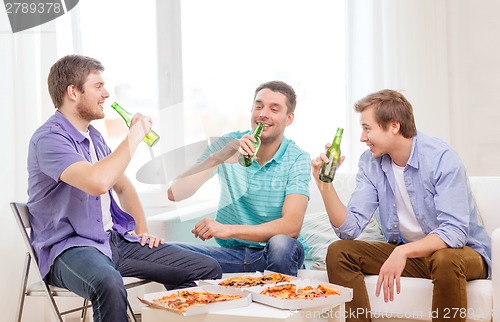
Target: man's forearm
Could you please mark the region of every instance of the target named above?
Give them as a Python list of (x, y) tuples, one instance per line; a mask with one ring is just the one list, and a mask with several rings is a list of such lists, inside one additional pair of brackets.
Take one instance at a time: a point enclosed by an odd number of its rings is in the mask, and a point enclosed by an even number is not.
[(259, 242), (267, 242), (272, 237), (279, 234), (286, 235), (293, 238), (297, 238), (301, 229), (307, 207), (308, 199), (307, 195), (297, 194), (291, 194), (286, 197), (282, 211), (282, 217), (268, 222), (257, 225), (236, 225), (231, 227), (231, 238), (235, 238)]
[(180, 201), (190, 197), (208, 180), (210, 179), (215, 168), (221, 164), (216, 158), (211, 156), (204, 161), (195, 165), (177, 178), (172, 182), (168, 190), (168, 199), (172, 201)]
[(297, 225), (292, 224), (288, 222), (283, 218), (280, 218), (269, 222), (257, 225), (231, 225), (231, 238), (237, 238), (239, 239), (257, 242), (266, 242), (272, 237), (276, 235), (281, 234), (286, 235), (293, 238), (297, 238), (301, 228), (297, 229)]
[(398, 246), (399, 250), (403, 252), (406, 257), (409, 258), (425, 257), (429, 256), (438, 250), (443, 249), (449, 246), (440, 238), (436, 235), (431, 233), (425, 237), (417, 241), (405, 244)]
[(326, 210), (332, 225), (338, 228), (343, 224), (347, 215), (347, 209), (338, 196), (335, 189), (334, 190), (333, 184), (329, 183), (318, 182), (318, 187), (322, 196)]

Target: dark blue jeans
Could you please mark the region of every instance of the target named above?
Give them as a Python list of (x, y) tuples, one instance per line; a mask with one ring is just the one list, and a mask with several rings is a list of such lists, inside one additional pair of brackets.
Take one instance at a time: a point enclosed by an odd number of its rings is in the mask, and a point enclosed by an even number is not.
[(211, 279), (220, 278), (222, 274), (220, 265), (213, 258), (170, 244), (165, 244), (153, 249), (124, 239), (121, 235), (113, 231), (110, 237), (110, 242), (113, 256), (112, 260), (93, 247), (74, 247), (67, 250), (57, 257), (47, 277), (47, 281), (53, 285), (65, 288), (91, 301), (93, 309), (94, 322), (117, 322), (128, 322), (126, 300), (127, 294), (123, 284), (122, 276), (142, 278), (164, 284), (167, 289), (191, 287), (196, 285), (194, 281), (201, 279)]
[(268, 270), (294, 276), (297, 276), (298, 269), (302, 267), (304, 262), (304, 249), (302, 244), (296, 239), (283, 235), (276, 235), (269, 239), (264, 248), (232, 247), (221, 247), (207, 246), (195, 244), (176, 244), (182, 247), (194, 251), (210, 256), (217, 260), (221, 266), (224, 273), (247, 272), (251, 272)]

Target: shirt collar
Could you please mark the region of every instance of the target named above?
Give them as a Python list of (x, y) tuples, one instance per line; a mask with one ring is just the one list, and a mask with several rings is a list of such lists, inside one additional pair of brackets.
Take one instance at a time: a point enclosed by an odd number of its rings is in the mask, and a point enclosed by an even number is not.
[[(72, 138), (75, 141), (79, 143), (80, 143), (87, 138), (77, 129), (74, 126), (60, 111), (56, 110), (55, 114), (54, 115), (59, 124), (63, 127)], [(91, 125), (89, 125), (88, 130), (89, 128), (89, 134), (93, 137), (96, 133), (96, 129)]]
[(418, 169), (419, 165), (418, 158), (418, 151), (417, 144), (419, 135), (418, 132), (417, 133), (413, 138), (412, 142), (412, 146), (410, 156), (408, 161), (407, 164), (408, 165), (416, 169)]
[(276, 163), (280, 163), (282, 160), (285, 154), (287, 148), (291, 141), (285, 137), (283, 136), (281, 143), (278, 149), (274, 155), (269, 162), (274, 160)]
[[(419, 162), (418, 161), (418, 151), (417, 147), (418, 137), (419, 136), (418, 131), (417, 133), (412, 139), (412, 144), (411, 151), (409, 159), (406, 166), (410, 166), (416, 169), (418, 169)], [(388, 154), (384, 154), (381, 158), (381, 165), (384, 172), (387, 173), (392, 167), (392, 160)]]

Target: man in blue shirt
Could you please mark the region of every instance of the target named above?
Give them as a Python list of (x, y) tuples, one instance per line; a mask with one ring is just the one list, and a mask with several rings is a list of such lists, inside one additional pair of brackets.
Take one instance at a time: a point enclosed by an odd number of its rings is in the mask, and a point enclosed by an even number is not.
[(209, 146), (196, 165), (175, 180), (168, 190), (168, 198), (173, 201), (179, 201), (192, 196), (213, 174), (218, 174), (221, 187), (221, 194), (216, 219), (206, 218), (197, 223), (192, 231), (194, 235), (202, 240), (214, 238), (221, 247), (213, 247), (201, 245), (182, 245), (185, 247), (214, 257), (220, 264), (224, 272), (250, 272), (268, 270), (292, 275), (296, 275), (304, 260), (304, 246), (297, 240), (302, 224), (309, 197), (310, 167), (310, 156), (292, 141), (284, 137), (285, 128), (293, 122), (296, 103), (296, 96), (294, 91), (289, 85), (279, 81), (272, 81), (260, 85), (255, 92), (251, 116), (251, 125), (254, 130), (259, 122), (265, 125), (261, 137), (261, 145), (254, 162), (248, 167), (241, 166), (237, 161), (239, 154), (253, 155), (255, 140), (250, 131), (229, 133)]
[[(128, 135), (113, 153), (101, 135), (89, 122), (104, 117), (104, 103), (108, 96), (101, 73), (104, 69), (100, 62), (92, 58), (76, 55), (70, 55), (62, 58), (53, 65), (48, 76), (49, 91), (57, 111), (33, 135), (29, 144), (28, 161), (28, 205), (31, 215), (31, 241), (36, 252), (42, 277), (50, 284), (65, 288), (91, 301), (93, 309), (94, 321), (128, 321), (126, 301), (127, 294), (123, 284), (122, 276), (138, 277), (159, 282), (170, 288), (195, 286), (195, 280), (221, 277), (221, 267), (212, 258), (165, 243), (162, 239), (148, 234), (146, 219), (136, 191), (124, 172), (137, 147), (151, 128), (151, 118), (138, 113), (133, 117)], [(114, 199), (113, 192), (117, 195), (123, 211)]]
[[(375, 292), (378, 297), (382, 290), (385, 302), (394, 300), (395, 292), (400, 293), (400, 276), (432, 279), (434, 285), (432, 307), (435, 321), (465, 321), (466, 314), (453, 314), (453, 312), (467, 312), (466, 284), (468, 280), (488, 278), (491, 261), (491, 241), (480, 221), (470, 188), (465, 168), (456, 152), (443, 141), (416, 131), (412, 106), (401, 93), (391, 90), (383, 90), (367, 96), (356, 103), (354, 109), (361, 114), (362, 135), (361, 139), (369, 148), (360, 158), (355, 190), (346, 208), (340, 201), (333, 185), (318, 181), (318, 171), (323, 161), (328, 161), (324, 154), (312, 161), (313, 173), (325, 204), (333, 229), (342, 240), (332, 243), (329, 247), (326, 261), (329, 279), (333, 283), (353, 288), (353, 300), (346, 305), (348, 321), (370, 321), (370, 305), (363, 275), (379, 275)], [(381, 227), (387, 242), (368, 242), (354, 240), (368, 223), (377, 208), (379, 208)]]

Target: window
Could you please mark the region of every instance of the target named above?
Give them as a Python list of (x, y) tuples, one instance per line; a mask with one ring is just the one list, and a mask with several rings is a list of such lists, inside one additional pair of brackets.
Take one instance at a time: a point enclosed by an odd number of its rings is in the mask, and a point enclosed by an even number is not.
[[(106, 102), (106, 116), (104, 120), (92, 123), (102, 132), (112, 150), (123, 140), (127, 133), (126, 125), (116, 112), (111, 108), (111, 104), (115, 101), (132, 113), (139, 112), (143, 114), (154, 116), (154, 129), (161, 134), (158, 118), (158, 85), (156, 15), (156, 1), (142, 1), (138, 7), (138, 1), (124, 0), (111, 0), (107, 1), (87, 0), (79, 3), (81, 30), (82, 51), (84, 55), (93, 57), (101, 61), (105, 68), (104, 76), (106, 83), (106, 88), (111, 95)], [(158, 186), (140, 183), (135, 179), (137, 170), (152, 158), (152, 153), (158, 154), (160, 149), (155, 146), (151, 152), (146, 144), (141, 144), (126, 171), (128, 176), (134, 183), (139, 192), (147, 192), (154, 189)]]
[(344, 5), (342, 1), (317, 0), (313, 3), (305, 1), (271, 1), (191, 0), (182, 2), (182, 49), (185, 127), (185, 137), (189, 141), (201, 137), (218, 136), (231, 131), (248, 129), (250, 125), (250, 112), (255, 88), (263, 82), (271, 80), (282, 80), (293, 86), (298, 96), (298, 101), (294, 123), (286, 129), (285, 135), (315, 157), (326, 143), (332, 140), (338, 126), (345, 127), (346, 121), (344, 50)]
[[(82, 46), (84, 54), (98, 58), (106, 66), (106, 86), (111, 95), (106, 105), (116, 101), (129, 110), (152, 115), (156, 120), (154, 128), (163, 138), (150, 152), (146, 145), (141, 145), (126, 171), (141, 194), (160, 189), (158, 185), (143, 184), (135, 180), (136, 171), (152, 158), (172, 149), (232, 131), (249, 129), (250, 113), (255, 88), (262, 83), (271, 80), (282, 80), (293, 86), (297, 93), (298, 103), (293, 124), (287, 128), (285, 135), (315, 157), (327, 142), (332, 140), (337, 126), (346, 126), (344, 34), (344, 1), (317, 0), (313, 3), (297, 0), (254, 1), (198, 0), (143, 1), (138, 9), (136, 1), (124, 0), (88, 0), (79, 3), (81, 16)], [(123, 122), (110, 107), (100, 127), (113, 149), (127, 133)], [(161, 185), (161, 193), (164, 197), (165, 185)], [(218, 194), (217, 189), (210, 189), (210, 193)]]

